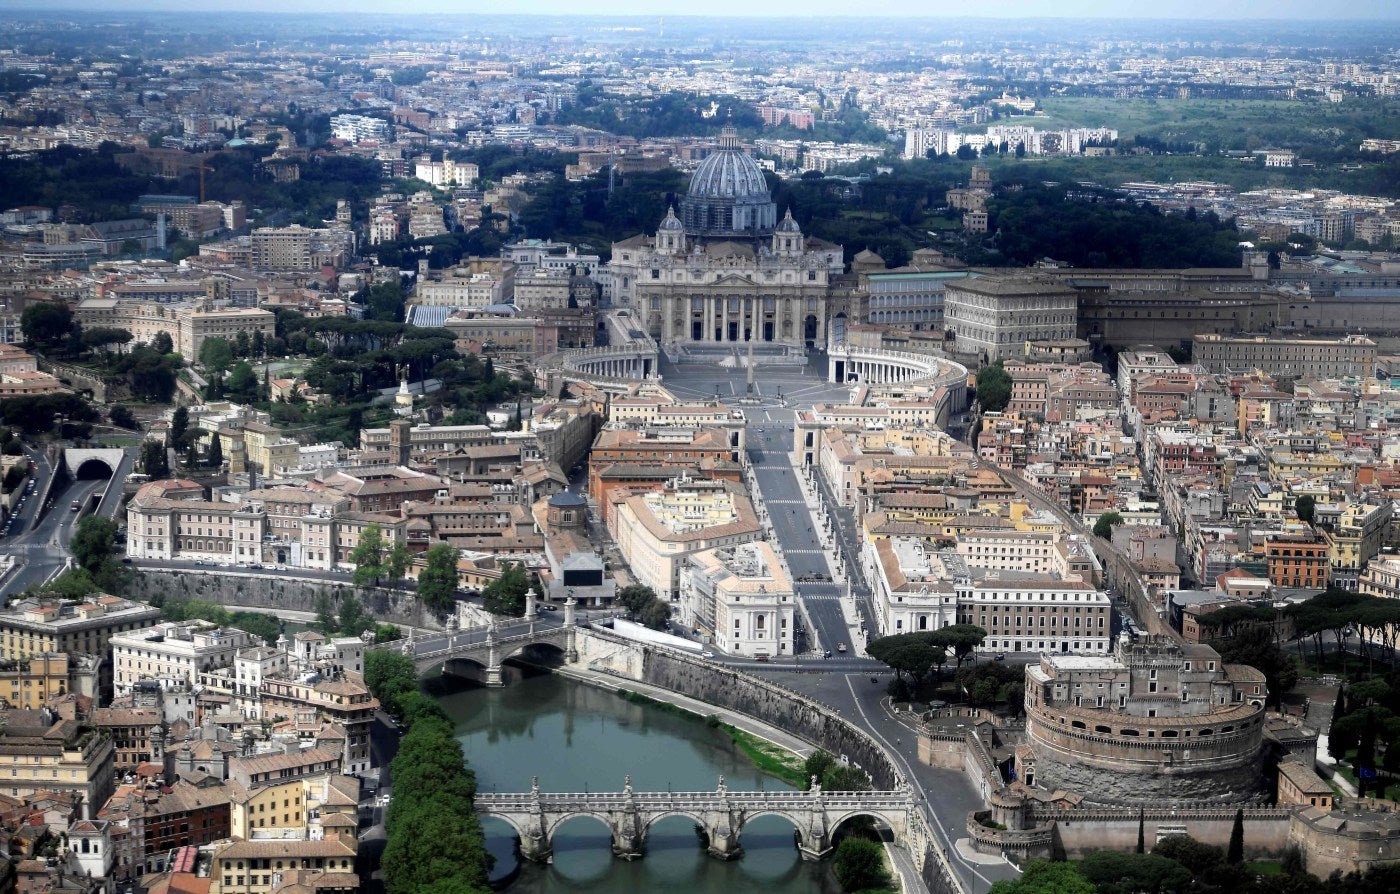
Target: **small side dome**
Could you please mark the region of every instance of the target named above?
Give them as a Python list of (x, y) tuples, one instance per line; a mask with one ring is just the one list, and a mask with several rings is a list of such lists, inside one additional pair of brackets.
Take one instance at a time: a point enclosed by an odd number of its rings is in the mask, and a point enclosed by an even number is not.
[(683, 231), (683, 224), (676, 215), (674, 206), (673, 205), (668, 208), (668, 212), (666, 217), (659, 226), (659, 230), (664, 231)]
[(789, 207), (783, 219), (776, 228), (778, 232), (787, 233), (801, 233), (800, 227), (793, 217)]

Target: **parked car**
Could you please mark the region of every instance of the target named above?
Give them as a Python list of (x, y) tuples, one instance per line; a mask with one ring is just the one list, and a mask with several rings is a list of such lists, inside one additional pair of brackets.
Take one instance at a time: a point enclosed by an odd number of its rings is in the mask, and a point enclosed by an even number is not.
[(770, 656), (767, 654), (758, 654), (755, 659), (757, 661), (762, 663), (766, 663), (770, 661)]
[(711, 659), (715, 658), (715, 653), (709, 650), (705, 650), (701, 652), (701, 657), (707, 659)]

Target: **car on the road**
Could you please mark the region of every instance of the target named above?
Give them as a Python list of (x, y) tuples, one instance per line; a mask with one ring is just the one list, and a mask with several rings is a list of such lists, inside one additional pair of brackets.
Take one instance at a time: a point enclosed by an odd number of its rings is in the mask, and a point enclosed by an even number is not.
[(847, 645), (843, 642), (838, 644), (837, 651), (844, 654), (847, 650)]
[(823, 657), (825, 659), (830, 659), (832, 656), (832, 652), (829, 650), (825, 650)]
[(770, 661), (770, 656), (765, 653), (761, 653), (755, 656), (755, 661), (762, 663), (766, 663)]
[(80, 501), (74, 500), (70, 506), (70, 511), (75, 512), (79, 511), (81, 507)]
[(700, 653), (702, 658), (709, 659), (715, 658), (715, 653), (710, 650), (705, 650)]
[(559, 608), (555, 605), (551, 604), (548, 604), (542, 607), (545, 611), (556, 612)]
[(1005, 661), (1006, 657), (1004, 653), (997, 653), (994, 657), (994, 661)]

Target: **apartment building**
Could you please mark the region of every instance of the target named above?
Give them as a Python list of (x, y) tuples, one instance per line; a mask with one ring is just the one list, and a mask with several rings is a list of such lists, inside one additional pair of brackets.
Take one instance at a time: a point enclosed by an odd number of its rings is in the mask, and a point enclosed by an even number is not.
[(136, 682), (156, 680), (168, 688), (181, 688), (194, 685), (202, 672), (232, 665), (237, 651), (257, 645), (254, 638), (244, 631), (220, 626), (204, 621), (164, 622), (145, 629), (113, 636), (110, 643), (113, 655), (115, 693), (119, 696), (128, 695)]
[(34, 656), (54, 653), (105, 655), (112, 636), (144, 628), (160, 619), (160, 610), (147, 604), (98, 593), (83, 602), (39, 597), (22, 599), (0, 614), (0, 660), (26, 660)]
[(56, 719), (50, 711), (9, 711), (3, 712), (3, 727), (0, 734), (0, 792), (14, 798), (24, 798), (41, 791), (74, 799), (83, 818), (91, 820), (112, 792), (114, 773), (114, 746), (107, 732), (88, 723), (74, 719)]
[(307, 713), (323, 722), (335, 724), (343, 728), (346, 734), (345, 752), (342, 756), (342, 773), (361, 774), (368, 772), (371, 766), (370, 749), (370, 728), (380, 703), (370, 694), (361, 674), (329, 666), (325, 675), (310, 672), (297, 677), (277, 676), (261, 679), (260, 692), (263, 718), (305, 720)]
[(958, 607), (958, 622), (978, 625), (988, 632), (982, 650), (1108, 654), (1112, 641), (1110, 625), (1111, 603), (1107, 595), (1088, 583), (1069, 580), (1023, 579), (1004, 573), (994, 573), (972, 583)]
[(688, 556), (709, 549), (734, 546), (760, 539), (761, 529), (752, 505), (742, 488), (730, 482), (692, 479), (683, 476), (670, 480), (663, 490), (626, 498), (615, 508), (613, 533), (621, 552), (639, 583), (650, 587), (664, 599), (671, 600), (679, 597), (681, 574)]
[(62, 695), (69, 691), (70, 656), (65, 653), (42, 653), (25, 658), (0, 661), (0, 700), (5, 708), (36, 710), (43, 708), (50, 698)]
[(1306, 526), (1293, 526), (1268, 537), (1265, 542), (1265, 554), (1269, 580), (1276, 587), (1323, 589), (1329, 584), (1331, 564), (1327, 539)]

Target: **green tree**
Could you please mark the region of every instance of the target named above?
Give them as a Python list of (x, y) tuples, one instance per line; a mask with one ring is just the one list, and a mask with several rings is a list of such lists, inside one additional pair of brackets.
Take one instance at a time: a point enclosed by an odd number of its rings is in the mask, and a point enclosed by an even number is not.
[(229, 397), (250, 403), (256, 401), (258, 397), (258, 379), (250, 364), (246, 361), (240, 360), (232, 368), (228, 376), (225, 389)]
[(1003, 367), (1002, 361), (998, 361), (978, 371), (976, 378), (977, 383), (976, 387), (977, 399), (983, 411), (998, 412), (1004, 410), (1009, 403), (1011, 395), (1012, 378)]
[(199, 362), (212, 377), (219, 379), (230, 369), (234, 361), (234, 354), (232, 345), (228, 340), (221, 337), (207, 337), (201, 344), (198, 356)]
[(483, 591), (483, 601), (485, 609), (494, 614), (517, 617), (523, 615), (524, 611), (525, 594), (531, 586), (523, 565), (518, 563), (507, 563), (503, 569), (501, 577), (489, 584)]
[(1110, 510), (1100, 514), (1093, 527), (1093, 534), (1101, 539), (1108, 540), (1112, 539), (1114, 527), (1123, 524), (1123, 518), (1118, 512)]
[(418, 689), (417, 673), (411, 658), (392, 650), (375, 649), (367, 651), (365, 658), (365, 683), (374, 697), (380, 701), (386, 712), (398, 719), (402, 718), (400, 700), (405, 695)]
[(338, 627), (331, 598), (327, 592), (317, 592), (314, 603), (314, 608), (316, 619), (312, 626), (318, 631), (325, 635), (332, 635)]
[(1297, 498), (1294, 503), (1294, 508), (1297, 518), (1301, 521), (1308, 524), (1312, 524), (1315, 518), (1316, 500), (1312, 495), (1305, 494)]
[(169, 477), (169, 469), (166, 446), (157, 441), (147, 440), (142, 443), (141, 456), (141, 467), (144, 474), (148, 476), (150, 480), (161, 480)]
[(1145, 813), (1141, 808), (1139, 814), (1138, 834), (1135, 852), (1140, 855), (1145, 853)]
[(1237, 809), (1234, 818), (1226, 855), (1226, 861), (1231, 864), (1243, 864), (1244, 846), (1244, 826), (1242, 809)]
[(1077, 866), (1073, 863), (1032, 860), (1026, 866), (1018, 879), (998, 881), (990, 887), (989, 894), (1096, 894), (1096, 888), (1079, 871)]
[(927, 631), (907, 634), (899, 634), (877, 638), (869, 642), (866, 650), (870, 657), (883, 662), (896, 671), (898, 678), (908, 673), (916, 686), (921, 684), (926, 676), (934, 667), (943, 665), (947, 660), (947, 654), (943, 647), (932, 642), (932, 634)]
[(78, 523), (70, 544), (70, 549), (78, 566), (95, 575), (106, 564), (111, 562), (116, 542), (118, 526), (115, 521), (95, 515), (85, 515)]
[(242, 630), (261, 639), (269, 646), (275, 644), (282, 632), (282, 625), (279, 619), (267, 614), (258, 612), (235, 612), (229, 617), (227, 622), (229, 626)]
[(216, 471), (222, 467), (223, 461), (222, 439), (216, 431), (211, 436), (211, 440), (207, 456), (207, 464)]
[(357, 637), (374, 626), (373, 620), (367, 616), (363, 604), (353, 591), (346, 593), (341, 600), (338, 615), (339, 632), (343, 635)]
[(384, 563), (385, 575), (389, 581), (401, 581), (404, 577), (412, 558), (405, 544), (396, 540), (389, 550)]
[(150, 344), (151, 348), (156, 352), (163, 355), (173, 353), (174, 349), (173, 340), (169, 333), (164, 331), (159, 331), (153, 338)]
[(879, 843), (864, 838), (848, 837), (837, 846), (833, 867), (834, 873), (844, 892), (854, 892), (884, 887), (888, 883), (889, 875), (885, 868), (883, 847)]
[(804, 789), (811, 789), (811, 780), (815, 779), (819, 783), (826, 777), (827, 773), (838, 766), (836, 758), (830, 753), (824, 750), (818, 749), (810, 754), (804, 762), (803, 770), (805, 780)]
[(356, 566), (351, 579), (356, 584), (377, 586), (384, 573), (385, 548), (381, 526), (373, 522), (361, 531), (356, 547), (351, 551), (350, 560)]
[(34, 302), (26, 306), (21, 316), (21, 331), (27, 341), (37, 349), (48, 350), (64, 345), (74, 329), (72, 313), (66, 305), (45, 302)]
[(383, 644), (399, 640), (403, 638), (402, 630), (396, 625), (387, 623), (375, 624), (374, 631), (375, 631), (374, 640), (375, 644)]
[[(418, 595), (425, 605), (437, 612), (444, 612), (453, 605), (459, 580), (458, 571), (459, 550), (447, 543), (439, 543), (430, 548), (425, 555), (425, 568), (418, 574), (417, 589)], [(523, 615), (523, 597), (522, 593), (522, 611)]]
[(1174, 835), (1163, 838), (1154, 845), (1152, 853), (1175, 861), (1183, 866), (1197, 878), (1202, 877), (1225, 862), (1225, 854), (1219, 847), (1202, 843), (1187, 835)]
[(960, 623), (941, 628), (932, 633), (932, 643), (952, 650), (959, 666), (985, 641), (986, 632), (982, 627), (972, 624)]
[(1192, 880), (1191, 873), (1174, 860), (1155, 854), (1132, 853), (1128, 854), (1109, 851), (1098, 851), (1090, 854), (1074, 864), (1079, 872), (1093, 885), (1099, 894), (1151, 894), (1184, 890)]
[(131, 430), (139, 430), (140, 425), (130, 408), (123, 405), (113, 405), (108, 412), (109, 419), (114, 426)]
[(185, 439), (185, 432), (189, 430), (189, 408), (182, 405), (175, 408), (175, 412), (171, 414), (171, 444), (178, 444)]

